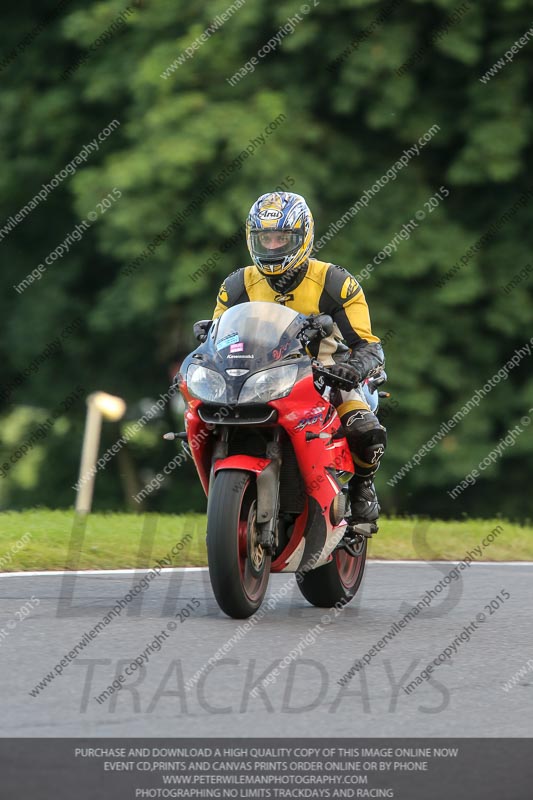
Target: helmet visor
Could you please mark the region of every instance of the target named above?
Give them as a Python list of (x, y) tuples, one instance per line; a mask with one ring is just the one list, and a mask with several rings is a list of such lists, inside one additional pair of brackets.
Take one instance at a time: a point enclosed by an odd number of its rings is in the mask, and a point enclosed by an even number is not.
[(303, 245), (304, 237), (303, 232), (276, 230), (255, 230), (250, 232), (250, 241), (251, 249), (254, 255), (264, 261), (281, 262), (285, 257), (294, 253)]

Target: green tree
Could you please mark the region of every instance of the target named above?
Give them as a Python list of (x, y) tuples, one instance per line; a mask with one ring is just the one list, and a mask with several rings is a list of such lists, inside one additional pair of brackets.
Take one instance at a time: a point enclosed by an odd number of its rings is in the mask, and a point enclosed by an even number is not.
[[(457, 0), (387, 3), (358, 0), (279, 2), (136, 2), (119, 26), (125, 6), (115, 0), (85, 7), (75, 2), (65, 5), (17, 58), (2, 68), (0, 147), (3, 157), (0, 211), (6, 221), (114, 119), (120, 123), (88, 160), (0, 242), (4, 256), (2, 385), (7, 386), (71, 319), (82, 318), (82, 329), (9, 396), (4, 413), (5, 430), (13, 428), (17, 406), (53, 409), (77, 384), (121, 394), (132, 406), (167, 389), (169, 364), (192, 349), (191, 322), (210, 314), (218, 285), (226, 274), (249, 261), (240, 229), (255, 196), (289, 180), (315, 212), (318, 240), (434, 125), (437, 133), (321, 248), (319, 256), (361, 274), (377, 334), (387, 337), (389, 385), (397, 404), (386, 417), (390, 444), (378, 481), (386, 510), (457, 516), (463, 513), (524, 518), (531, 513), (526, 484), (532, 434), (527, 429), (477, 483), (453, 502), (447, 494), (533, 406), (533, 388), (529, 356), (394, 487), (386, 481), (531, 337), (532, 302), (529, 273), (509, 291), (501, 291), (529, 263), (531, 247), (531, 114), (528, 99), (533, 50), (527, 43), (487, 82), (479, 80), (530, 27), (531, 1), (499, 0), (485, 7)], [(40, 445), (29, 483), (14, 470), (3, 480), (4, 503), (69, 505), (76, 474), (83, 409), (80, 402)], [(6, 55), (58, 5), (22, 3), (6, 12), (0, 47)], [(203, 503), (191, 467), (184, 467), (151, 502), (153, 507), (180, 510)], [(79, 242), (20, 295), (13, 289), (94, 209), (99, 216)], [(171, 454), (156, 442), (163, 422), (156, 423), (151, 441), (132, 446), (132, 457), (143, 479), (167, 461)], [(117, 462), (98, 483), (97, 506), (114, 507), (124, 502)], [(115, 188), (122, 194), (102, 215), (97, 207)], [(451, 193), (434, 208), (429, 202), (443, 186)], [(397, 247), (378, 264), (384, 247), (394, 241)], [(248, 63), (244, 78), (229, 81)], [(413, 219), (408, 238), (398, 234)], [(62, 76), (89, 53), (68, 78)], [(257, 55), (270, 40), (271, 52)]]

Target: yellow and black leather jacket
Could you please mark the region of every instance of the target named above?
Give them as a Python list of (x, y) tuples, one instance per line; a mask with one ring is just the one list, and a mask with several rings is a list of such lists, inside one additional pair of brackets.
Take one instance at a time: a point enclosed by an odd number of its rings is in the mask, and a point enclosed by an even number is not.
[(253, 265), (236, 270), (229, 275), (220, 288), (213, 316), (214, 320), (231, 306), (250, 301), (278, 302), (305, 315), (324, 313), (332, 317), (334, 324), (333, 334), (321, 341), (316, 355), (326, 366), (347, 358), (344, 354), (343, 340), (351, 351), (348, 361), (356, 367), (362, 377), (379, 370), (384, 365), (384, 356), (379, 338), (372, 333), (368, 306), (361, 286), (348, 271), (336, 265), (310, 259), (299, 272), (295, 283), (287, 289), (276, 290), (275, 286), (283, 285), (283, 276), (267, 278)]

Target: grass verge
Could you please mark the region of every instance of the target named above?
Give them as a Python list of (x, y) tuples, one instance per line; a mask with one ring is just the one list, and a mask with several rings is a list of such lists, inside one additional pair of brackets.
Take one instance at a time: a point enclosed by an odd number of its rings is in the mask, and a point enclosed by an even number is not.
[[(86, 518), (85, 524), (75, 523), (75, 512), (38, 509), (24, 512), (0, 512), (0, 572), (39, 570), (84, 570), (89, 569), (148, 568), (169, 556), (173, 566), (206, 566), (205, 533), (205, 514), (172, 515), (93, 514)], [(461, 560), (471, 550), (474, 560), (497, 561), (533, 561), (533, 528), (520, 526), (503, 520), (435, 521), (385, 518), (381, 521), (379, 534), (370, 542), (369, 558), (377, 559)], [(177, 544), (178, 551), (174, 556), (171, 551)], [(474, 550), (481, 547), (481, 554)]]

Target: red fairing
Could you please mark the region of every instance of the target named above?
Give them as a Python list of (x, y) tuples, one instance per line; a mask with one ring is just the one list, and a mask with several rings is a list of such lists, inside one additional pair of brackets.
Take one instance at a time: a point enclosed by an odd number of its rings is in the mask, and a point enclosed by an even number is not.
[[(334, 475), (336, 470), (354, 474), (353, 461), (344, 436), (332, 439), (339, 431), (342, 435), (340, 420), (334, 407), (316, 391), (312, 375), (308, 375), (299, 381), (288, 396), (267, 404), (278, 411), (277, 424), (285, 430), (292, 443), (307, 495), (313, 498), (322, 511), (328, 539), (340, 526), (333, 525), (330, 519), (330, 506), (340, 490)], [(203, 404), (189, 394), (186, 386), (182, 384), (181, 391), (189, 404), (184, 417), (192, 456), (206, 495), (208, 491), (214, 441), (210, 428), (199, 418), (198, 407)], [(283, 571), (309, 529), (308, 513), (308, 503), (297, 519), (289, 542), (283, 551), (271, 565), (271, 572)], [(231, 469), (260, 474), (270, 462), (268, 458), (239, 454), (218, 459), (213, 467), (215, 472)], [(306, 434), (315, 434), (317, 438), (307, 439)], [(324, 434), (324, 438), (318, 438), (319, 434)]]
[(285, 548), (280, 554), (276, 560), (272, 561), (271, 568), (271, 572), (275, 573), (283, 570), (291, 557), (298, 547), (305, 533), (307, 522), (307, 504), (305, 510), (297, 519), (295, 523), (294, 529), (289, 542)]
[(353, 460), (344, 437), (331, 441), (327, 438), (306, 439), (306, 433), (333, 435), (342, 427), (335, 408), (316, 391), (312, 376), (307, 376), (298, 382), (288, 397), (270, 403), (279, 413), (278, 423), (285, 429), (291, 439), (306, 488), (306, 493), (315, 497), (323, 509), (327, 508), (339, 490), (327, 471), (327, 467), (354, 474)]
[(259, 458), (254, 456), (244, 455), (234, 455), (223, 459), (219, 459), (215, 462), (214, 469), (215, 474), (222, 469), (231, 469), (242, 470), (252, 472), (259, 474), (271, 463), (271, 460), (267, 458)]
[(208, 495), (209, 478), (211, 463), (213, 444), (213, 438), (212, 433), (204, 422), (200, 418), (198, 414), (198, 407), (202, 404), (201, 401), (191, 397), (186, 390), (183, 384), (181, 390), (188, 403), (188, 407), (185, 413), (185, 425), (187, 433), (189, 446), (191, 450), (191, 454), (206, 496)]

